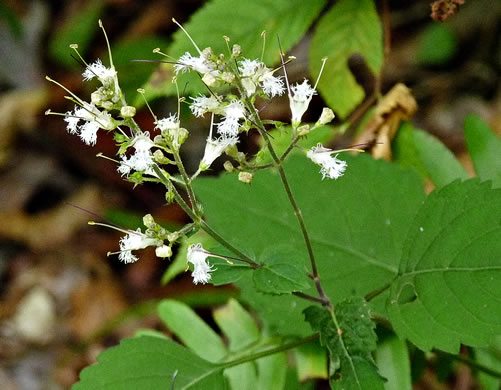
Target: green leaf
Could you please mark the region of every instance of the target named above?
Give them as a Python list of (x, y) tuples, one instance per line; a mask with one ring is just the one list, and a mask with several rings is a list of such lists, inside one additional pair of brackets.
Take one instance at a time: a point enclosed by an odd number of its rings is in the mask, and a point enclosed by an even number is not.
[[(495, 371), (500, 372), (501, 364), (501, 336), (496, 336), (490, 344), (488, 348), (475, 348), (474, 353), (476, 362)], [(477, 372), (478, 378), (478, 382), (482, 385), (484, 390), (499, 390), (501, 383), (500, 379), (483, 372), (479, 371)]]
[(177, 301), (165, 299), (158, 306), (158, 314), (162, 320), (167, 326), (186, 346), (203, 359), (213, 362), (218, 361), (227, 356), (227, 350), (219, 336), (187, 305)]
[(326, 379), (328, 378), (327, 367), (327, 356), (325, 348), (321, 347), (317, 341), (302, 345), (294, 349), (294, 354), (299, 380), (303, 382), (309, 379), (317, 378)]
[(267, 389), (280, 390), (285, 388), (287, 365), (287, 355), (284, 353), (278, 353), (257, 360), (256, 362), (258, 367), (258, 377), (254, 389)]
[(98, 356), (98, 363), (84, 369), (80, 375), (80, 381), (71, 388), (75, 390), (116, 390), (157, 389), (170, 388), (172, 381), (175, 385), (174, 389), (224, 389), (224, 381), (221, 368), (202, 359), (187, 349), (170, 340), (157, 337), (145, 336), (122, 340), (120, 345), (109, 349)]
[(441, 187), (457, 179), (467, 179), (468, 175), (451, 151), (435, 137), (421, 130), (415, 129), (408, 121), (402, 125), (396, 142), (404, 145), (397, 147), (399, 151), (397, 158), (401, 164), (414, 167), (421, 173), (430, 178), (437, 187)]
[(229, 341), (229, 348), (231, 352), (238, 351), (255, 343), (260, 339), (259, 330), (254, 320), (248, 312), (234, 299), (230, 299), (226, 305), (215, 310), (213, 314), (215, 320), (218, 326), (227, 337)]
[(452, 353), (457, 353), (461, 343), (474, 346), (486, 345), (494, 334), (501, 334), (501, 304), (501, 286), (499, 282), (501, 273), (501, 190), (491, 190), (488, 183), (479, 184), (478, 180), (474, 179), (463, 182), (456, 181), (431, 194), (426, 200), (412, 223), (405, 243), (398, 277), (393, 281), (387, 305), (387, 311), (394, 329), (401, 338), (407, 338), (423, 350), (437, 348)]
[(374, 74), (378, 74), (383, 63), (383, 49), (382, 28), (379, 18), (372, 0), (339, 0), (320, 20), (313, 35), (310, 54), (310, 65), (312, 73), (318, 76), (323, 58), (328, 57), (318, 88), (326, 102), (341, 118), (345, 118), (363, 99), (365, 95), (363, 90), (357, 83), (348, 66), (348, 59), (355, 54), (359, 54), (363, 56), (369, 68)]
[[(285, 170), (297, 202), (302, 211), (311, 239), (323, 285), (331, 299), (335, 302), (354, 295), (362, 296), (390, 282), (397, 273), (403, 244), (409, 222), (414, 216), (424, 197), (422, 185), (418, 176), (395, 165), (373, 159), (365, 155), (353, 157), (344, 154), (342, 158), (348, 162), (348, 169), (344, 176), (335, 181), (321, 179), (319, 168), (304, 156), (293, 155), (285, 162)], [(234, 174), (224, 174), (218, 178), (198, 178), (194, 184), (196, 194), (203, 204), (208, 223), (234, 246), (246, 253), (260, 254), (273, 247), (287, 245), (302, 257), (304, 265), (310, 269), (307, 251), (296, 219), (279, 177), (273, 170), (257, 171), (251, 186), (243, 185)], [(256, 292), (250, 275), (245, 275), (236, 282), (242, 293), (242, 298), (252, 306), (272, 329), (280, 333), (304, 336), (309, 334), (309, 327), (302, 320), (301, 312), (306, 306), (305, 301), (292, 296), (275, 297)], [(384, 294), (370, 302), (383, 311)], [(308, 292), (315, 295), (316, 291), (312, 287)], [(212, 276), (217, 277), (219, 269)]]
[(224, 375), (228, 380), (231, 389), (236, 390), (254, 390), (256, 387), (256, 381), (257, 381), (255, 365), (251, 361), (225, 370)]
[(80, 54), (84, 56), (88, 48), (95, 33), (99, 30), (98, 25), (98, 21), (103, 11), (105, 2), (95, 0), (87, 2), (68, 19), (64, 21), (63, 25), (52, 38), (49, 44), (49, 53), (52, 58), (62, 64), (68, 67), (78, 67), (81, 65), (71, 55), (73, 50), (69, 48), (69, 44), (78, 44)]
[(433, 23), (426, 28), (419, 38), (419, 41), (416, 56), (418, 63), (425, 65), (440, 65), (446, 63), (455, 55), (457, 47), (457, 40), (454, 34), (445, 24), (439, 23)]
[(306, 318), (314, 331), (319, 331), (321, 344), (328, 348), (331, 358), (331, 365), (336, 369), (331, 375), (331, 384), (334, 389), (383, 389), (383, 379), (378, 375), (370, 353), (375, 350), (377, 338), (374, 331), (375, 324), (370, 318), (367, 304), (362, 299), (352, 298), (337, 305), (333, 311), (314, 306), (308, 307), (304, 312)]
[(410, 363), (408, 350), (405, 342), (392, 335), (378, 344), (375, 356), (379, 372), (387, 381), (385, 384), (385, 390), (412, 390)]
[(501, 187), (501, 139), (495, 135), (479, 116), (469, 115), (465, 121), (465, 137), (467, 147), (473, 161), (474, 167), (477, 174), (482, 180), (492, 180), (494, 189)]
[[(228, 52), (223, 36), (228, 36), (231, 40), (230, 44), (239, 44), (245, 57), (252, 59), (261, 57), (263, 42), (260, 34), (266, 29), (267, 38), (263, 61), (268, 64), (278, 63), (279, 59), (278, 35), (283, 50), (288, 51), (297, 43), (326, 4), (326, 0), (312, 0), (308, 1), (298, 0), (255, 0), (251, 2), (244, 2), (237, 0), (213, 0), (208, 2), (194, 14), (190, 18), (189, 22), (182, 24), (202, 51), (206, 47), (211, 47), (215, 53), (223, 53), (227, 56)], [(188, 51), (196, 55), (196, 50), (183, 31), (179, 30), (173, 36), (174, 43), (168, 48), (168, 54), (176, 58)], [(152, 85), (163, 95), (170, 95), (175, 93), (174, 87), (170, 85), (171, 76), (164, 79), (170, 84), (150, 82), (144, 89), (149, 90)], [(197, 92), (203, 91), (205, 94), (206, 89), (199, 89), (202, 85), (197, 75), (191, 74), (190, 82), (186, 93), (190, 94), (194, 91), (194, 87), (198, 86)], [(179, 85), (185, 85), (186, 75), (179, 75)], [(165, 73), (166, 66), (162, 66), (161, 72)]]
[(296, 291), (302, 291), (310, 287), (304, 262), (302, 256), (292, 249), (284, 246), (276, 246), (264, 251), (259, 260), (263, 266), (253, 271), (253, 277), (255, 285), (258, 291), (270, 294), (284, 294)]

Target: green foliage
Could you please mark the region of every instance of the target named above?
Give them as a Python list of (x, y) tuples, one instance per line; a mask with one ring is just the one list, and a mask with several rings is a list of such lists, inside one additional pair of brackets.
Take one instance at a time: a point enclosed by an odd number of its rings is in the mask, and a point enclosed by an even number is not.
[[(342, 155), (348, 162), (349, 173), (336, 181), (321, 181), (317, 166), (303, 156), (292, 155), (286, 162), (285, 167), (289, 181), (298, 203), (302, 210), (311, 239), (323, 285), (333, 302), (344, 300), (354, 294), (362, 296), (391, 281), (396, 274), (409, 221), (413, 218), (424, 197), (422, 186), (417, 175), (382, 161), (376, 161), (365, 155), (354, 157)], [(195, 190), (204, 207), (208, 222), (222, 235), (229, 238), (231, 243), (247, 254), (253, 253), (258, 261), (265, 251), (278, 245), (287, 245), (307, 262), (308, 257), (298, 225), (284, 192), (278, 175), (271, 170), (257, 172), (251, 186), (242, 185), (232, 173), (217, 178), (205, 178), (195, 181)], [(244, 275), (240, 274), (236, 284), (241, 288), (242, 298), (248, 301), (274, 331), (284, 334), (308, 335), (309, 329), (302, 320), (301, 311), (306, 307), (304, 301), (289, 295), (276, 297), (256, 292), (249, 268), (240, 267)], [(375, 299), (378, 311), (383, 310), (382, 299)], [(302, 290), (315, 295), (315, 289)], [(218, 270), (213, 277), (219, 273), (220, 263), (216, 263)]]
[[(265, 29), (267, 38), (263, 61), (268, 64), (273, 64), (279, 61), (279, 51), (277, 36), (279, 37), (281, 46), (284, 51), (290, 50), (304, 34), (325, 4), (327, 0), (312, 0), (308, 1), (296, 0), (255, 0), (251, 2), (246, 2), (231, 0), (211, 0), (192, 15), (188, 23), (183, 23), (184, 28), (188, 31), (201, 50), (211, 46), (215, 53), (229, 53), (223, 36), (228, 36), (231, 40), (230, 44), (239, 44), (242, 48), (244, 56), (252, 59), (261, 57), (263, 42), (259, 37)], [(172, 95), (176, 93), (171, 83), (171, 75), (166, 74), (162, 82), (158, 82), (157, 74), (145, 87), (150, 97)], [(196, 50), (183, 32), (179, 30), (173, 35), (173, 43), (167, 50), (168, 54), (177, 58), (188, 51), (196, 55)], [(192, 94), (206, 91), (196, 75), (183, 75), (179, 77), (179, 85), (183, 85), (190, 80), (186, 93)], [(165, 65), (162, 71), (169, 73), (173, 65)]]
[(448, 149), (437, 139), (424, 131), (415, 129), (410, 122), (405, 122), (398, 131), (397, 137), (393, 146), (395, 153), (395, 161), (406, 167), (411, 167), (415, 169), (424, 177), (429, 177), (437, 187), (441, 187), (457, 179), (467, 179), (468, 177), (464, 169), (449, 149)]
[(79, 51), (83, 56), (86, 52), (96, 31), (96, 26), (99, 18), (103, 11), (105, 3), (101, 1), (87, 1), (84, 6), (67, 19), (61, 29), (54, 35), (49, 43), (49, 53), (52, 58), (64, 66), (76, 68), (82, 66), (70, 55), (68, 45), (77, 43), (79, 47)]
[(224, 380), (221, 367), (202, 359), (192, 352), (168, 339), (163, 339), (158, 337), (142, 336), (134, 338), (122, 340), (119, 346), (111, 348), (99, 355), (97, 364), (84, 369), (80, 375), (80, 382), (73, 386), (72, 390), (100, 390), (159, 389), (169, 387), (173, 381), (176, 389), (224, 389)]
[(380, 374), (387, 380), (384, 385), (385, 390), (412, 390), (410, 363), (409, 354), (406, 342), (393, 335), (387, 337), (378, 344), (375, 357)]
[(296, 363), (297, 374), (301, 382), (312, 378), (319, 378), (326, 379), (328, 378), (327, 367), (327, 354), (325, 349), (320, 345), (318, 341), (315, 341), (298, 347), (294, 351), (294, 355)]
[(501, 141), (483, 121), (479, 116), (469, 115), (465, 121), (465, 137), (468, 150), (472, 158), (477, 175), (483, 180), (492, 180), (493, 187), (497, 188), (501, 187)]
[(320, 332), (321, 344), (328, 348), (331, 359), (331, 365), (336, 368), (331, 374), (331, 385), (333, 389), (360, 390), (369, 388), (374, 389), (383, 389), (383, 379), (378, 375), (370, 353), (375, 350), (377, 338), (374, 331), (375, 324), (370, 318), (368, 307), (362, 299), (353, 298), (342, 302), (332, 310), (323, 309), (317, 306), (310, 306), (304, 312), (306, 319), (310, 324), (313, 330)]
[(329, 105), (341, 118), (345, 118), (364, 98), (364, 91), (357, 83), (348, 66), (348, 58), (356, 53), (363, 56), (370, 70), (377, 75), (383, 63), (383, 52), (382, 27), (379, 18), (372, 0), (362, 0), (358, 1), (346, 0), (339, 0), (329, 12), (323, 15), (316, 27), (311, 46), (310, 57), (311, 73), (318, 76), (322, 58), (327, 56), (328, 60), (318, 88), (324, 98)]
[(501, 251), (501, 190), (490, 190), (488, 183), (479, 184), (478, 180), (469, 180), (463, 183), (456, 181), (430, 194), (411, 225), (403, 250), (398, 277), (393, 281), (387, 307), (391, 322), (400, 337), (407, 338), (423, 350), (437, 348), (456, 354), (461, 343), (478, 346), (487, 344), (492, 336), (501, 332), (500, 318), (501, 308), (496, 302), (501, 299), (501, 286), (499, 282), (501, 267), (499, 255)]
[(418, 62), (424, 65), (439, 65), (447, 63), (455, 54), (457, 50), (457, 40), (454, 34), (445, 24), (439, 23), (433, 23), (428, 26), (420, 36), (419, 43), (416, 55)]

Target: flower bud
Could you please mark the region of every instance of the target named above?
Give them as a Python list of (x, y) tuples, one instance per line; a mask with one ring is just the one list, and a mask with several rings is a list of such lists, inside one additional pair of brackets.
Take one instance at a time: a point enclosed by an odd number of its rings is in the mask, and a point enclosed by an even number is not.
[(166, 157), (165, 156), (161, 150), (157, 149), (153, 154), (153, 158), (157, 163), (162, 164), (168, 164), (172, 161)]
[(329, 123), (335, 118), (335, 114), (334, 113), (330, 108), (324, 107), (320, 117), (318, 121), (317, 120), (317, 125), (324, 125)]
[(232, 48), (232, 56), (235, 57), (241, 56), (240, 55), (241, 53), (241, 49), (240, 45), (236, 44), (234, 44)]
[(244, 183), (249, 184), (251, 183), (253, 178), (253, 174), (249, 172), (240, 172), (238, 176), (238, 180)]
[(299, 136), (306, 136), (311, 130), (309, 125), (301, 125), (297, 130), (298, 137)]
[(156, 248), (155, 251), (156, 256), (162, 258), (171, 257), (172, 255), (172, 251), (171, 247), (166, 245), (163, 245)]
[(207, 86), (211, 87), (215, 87), (217, 84), (217, 79), (210, 73), (205, 73), (203, 77), (202, 76), (202, 80)]
[(211, 48), (212, 47), (208, 47), (204, 49), (203, 49), (201, 54), (202, 54), (203, 57), (208, 60), (213, 56), (213, 52)]
[(230, 173), (234, 171), (234, 168), (232, 163), (230, 163), (232, 162), (228, 160), (224, 162), (223, 166), (226, 171)]
[(148, 215), (143, 216), (143, 223), (147, 228), (152, 229), (156, 226), (154, 219), (151, 214), (146, 214)]
[(105, 101), (101, 103), (100, 106), (104, 109), (108, 111), (112, 110), (113, 108), (113, 103), (110, 101)]
[(222, 80), (226, 82), (227, 83), (231, 84), (234, 80), (235, 79), (235, 75), (233, 73), (229, 72), (223, 72), (221, 76)]
[(136, 108), (132, 106), (122, 106), (120, 112), (122, 117), (125, 118), (131, 118), (135, 116), (136, 112)]

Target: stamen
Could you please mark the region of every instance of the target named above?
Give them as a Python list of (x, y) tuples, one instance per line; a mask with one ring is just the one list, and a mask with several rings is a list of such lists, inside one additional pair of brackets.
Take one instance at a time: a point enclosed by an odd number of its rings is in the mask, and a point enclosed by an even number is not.
[(327, 60), (327, 57), (324, 57), (322, 60), (322, 64), (321, 69), (318, 76), (317, 80), (313, 88), (315, 91), (317, 88), (317, 86), (323, 71), (325, 64)]
[(103, 31), (105, 38), (108, 50), (110, 63), (110, 67), (113, 68), (114, 68), (110, 45), (107, 35), (102, 22), (100, 18), (98, 22), (99, 24), (99, 26)]
[(172, 18), (172, 21), (185, 33), (196, 49), (201, 56), (202, 54), (202, 52), (201, 51), (194, 41), (188, 33), (182, 26), (182, 25), (175, 20), (175, 18)]

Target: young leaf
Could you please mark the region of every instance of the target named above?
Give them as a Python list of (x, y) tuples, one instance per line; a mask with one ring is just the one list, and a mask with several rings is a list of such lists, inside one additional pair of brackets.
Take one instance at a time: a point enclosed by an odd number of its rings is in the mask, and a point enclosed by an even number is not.
[[(397, 274), (402, 248), (409, 222), (414, 216), (424, 197), (422, 185), (418, 176), (395, 165), (380, 161), (375, 161), (368, 156), (342, 156), (348, 163), (347, 174), (336, 181), (322, 180), (317, 166), (303, 156), (292, 155), (285, 163), (285, 170), (296, 199), (306, 221), (324, 288), (333, 301), (340, 301), (355, 294), (362, 296), (387, 283)], [(225, 174), (217, 178), (199, 178), (194, 184), (197, 195), (203, 204), (208, 223), (235, 246), (246, 253), (262, 253), (277, 246), (287, 245), (301, 257), (304, 265), (309, 269), (308, 254), (293, 211), (283, 189), (279, 176), (270, 170), (256, 172), (252, 186), (241, 185), (234, 174)], [(301, 319), (301, 312), (306, 306), (304, 300), (290, 296), (275, 297), (256, 292), (252, 279), (245, 275), (236, 282), (242, 292), (242, 298), (247, 301), (274, 330), (283, 334), (307, 335), (310, 329)], [(378, 311), (384, 309), (378, 302), (383, 302), (384, 295), (370, 303), (378, 305)], [(311, 288), (308, 293), (316, 295), (315, 289)], [(218, 271), (214, 271), (213, 278), (217, 277)]]
[(499, 282), (501, 273), (501, 190), (491, 190), (489, 183), (480, 183), (475, 179), (462, 182), (456, 181), (430, 194), (412, 223), (403, 251), (399, 274), (392, 283), (387, 308), (393, 327), (401, 338), (407, 338), (423, 350), (437, 348), (452, 353), (457, 353), (461, 343), (476, 346), (486, 345), (494, 334), (501, 334), (501, 286)]
[(258, 341), (260, 336), (258, 328), (254, 320), (248, 312), (234, 299), (230, 299), (226, 305), (215, 310), (213, 314), (215, 320), (219, 327), (228, 338), (230, 352), (238, 351)]
[(348, 59), (355, 54), (359, 54), (363, 56), (369, 68), (374, 74), (378, 74), (383, 63), (383, 51), (382, 28), (379, 18), (372, 0), (339, 0), (320, 20), (313, 35), (310, 54), (310, 66), (313, 74), (318, 76), (323, 56), (329, 58), (318, 87), (323, 97), (329, 105), (341, 118), (345, 118), (364, 98), (364, 91), (357, 83), (348, 66)]
[(374, 389), (384, 389), (383, 380), (377, 373), (376, 367), (372, 361), (371, 352), (375, 350), (377, 338), (374, 331), (375, 324), (370, 318), (367, 304), (361, 299), (353, 298), (342, 302), (332, 310), (323, 309), (317, 306), (310, 306), (304, 312), (306, 318), (314, 331), (319, 331), (321, 344), (328, 348), (331, 359), (331, 365), (336, 366), (337, 371), (331, 374), (331, 384), (334, 389), (344, 389), (348, 390), (355, 389), (360, 390), (369, 388)]
[(170, 388), (172, 382), (175, 389), (197, 390), (208, 389), (223, 389), (225, 385), (221, 367), (204, 360), (180, 345), (170, 340), (157, 337), (142, 336), (121, 341), (120, 345), (109, 349), (99, 355), (97, 364), (85, 368), (80, 375), (80, 381), (71, 388), (75, 390), (117, 390), (156, 389)]
[(399, 144), (405, 143), (405, 149), (403, 144), (395, 146), (399, 152), (396, 157), (401, 164), (415, 167), (420, 172), (430, 177), (436, 187), (441, 187), (457, 179), (468, 179), (467, 173), (449, 149), (433, 136), (421, 130), (416, 129), (408, 122), (403, 124), (398, 134), (396, 143)]
[(158, 314), (168, 327), (186, 346), (203, 359), (214, 362), (223, 359), (228, 353), (220, 337), (187, 305), (177, 301), (165, 299), (158, 306)]
[(477, 175), (483, 180), (492, 180), (494, 189), (501, 187), (501, 139), (495, 135), (479, 116), (469, 115), (465, 121), (465, 137), (468, 150), (472, 158)]
[(380, 375), (386, 378), (385, 390), (412, 390), (410, 362), (408, 349), (405, 341), (400, 340), (397, 336), (392, 335), (378, 344), (375, 356)]
[(257, 290), (264, 293), (273, 294), (284, 294), (296, 291), (300, 291), (308, 289), (310, 285), (307, 275), (307, 271), (302, 257), (295, 250), (282, 246), (275, 246), (263, 252), (259, 260), (262, 262), (262, 267), (255, 270), (253, 274), (254, 282)]

